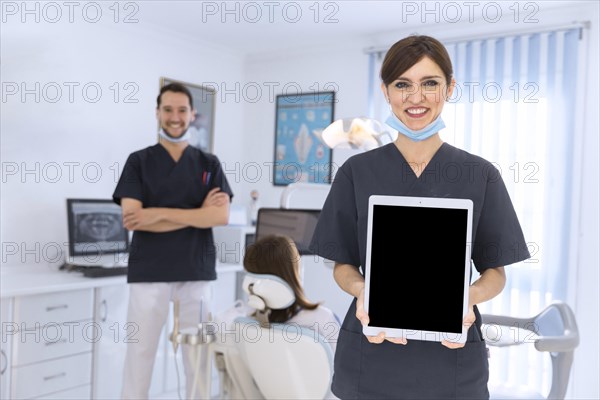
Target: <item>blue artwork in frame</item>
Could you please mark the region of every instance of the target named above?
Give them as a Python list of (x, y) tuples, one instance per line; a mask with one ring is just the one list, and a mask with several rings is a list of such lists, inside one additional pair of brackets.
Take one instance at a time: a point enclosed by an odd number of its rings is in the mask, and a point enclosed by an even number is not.
[(331, 167), (332, 151), (320, 138), (315, 132), (320, 132), (333, 122), (334, 116), (335, 92), (329, 91), (286, 95), (277, 95), (276, 102), (275, 150), (275, 164), (273, 170), (274, 185), (281, 186), (297, 182), (304, 182), (330, 184), (331, 180)]

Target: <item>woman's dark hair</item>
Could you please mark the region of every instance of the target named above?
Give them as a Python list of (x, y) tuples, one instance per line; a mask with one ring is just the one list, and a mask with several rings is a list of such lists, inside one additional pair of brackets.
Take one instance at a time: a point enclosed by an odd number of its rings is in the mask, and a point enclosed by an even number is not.
[(413, 35), (402, 39), (394, 44), (386, 53), (381, 69), (380, 74), (383, 83), (387, 86), (400, 77), (400, 76), (423, 58), (427, 57), (434, 61), (440, 68), (444, 74), (448, 86), (451, 82), (453, 71), (452, 64), (448, 53), (443, 44), (436, 39), (428, 36), (419, 35)]
[(192, 110), (194, 109), (192, 95), (188, 88), (182, 84), (174, 82), (176, 83), (171, 83), (162, 87), (159, 94), (157, 98), (157, 109), (159, 109), (161, 104), (161, 97), (164, 93), (168, 91), (178, 93), (183, 93), (188, 97), (190, 105), (190, 109)]
[(276, 310), (272, 310), (268, 320), (271, 322), (281, 323), (286, 322), (295, 315), (302, 309), (307, 309), (312, 310), (318, 307), (318, 304), (309, 302), (306, 298), (302, 287), (300, 283), (298, 267), (300, 262), (298, 253), (294, 251), (295, 244), (289, 237), (280, 235), (269, 235), (260, 239), (248, 247), (245, 254), (243, 263), (246, 271), (257, 274), (271, 274), (281, 278), (290, 285), (294, 292), (295, 296), (295, 300), (293, 304), (286, 309)]

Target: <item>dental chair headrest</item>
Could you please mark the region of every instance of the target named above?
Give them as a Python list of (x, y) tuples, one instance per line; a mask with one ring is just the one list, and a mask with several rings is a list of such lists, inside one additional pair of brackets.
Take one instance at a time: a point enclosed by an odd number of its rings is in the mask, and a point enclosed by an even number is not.
[(246, 273), (242, 286), (245, 292), (249, 294), (248, 305), (260, 311), (267, 309), (284, 309), (294, 304), (295, 296), (294, 292), (288, 283), (278, 276), (267, 274), (260, 274)]

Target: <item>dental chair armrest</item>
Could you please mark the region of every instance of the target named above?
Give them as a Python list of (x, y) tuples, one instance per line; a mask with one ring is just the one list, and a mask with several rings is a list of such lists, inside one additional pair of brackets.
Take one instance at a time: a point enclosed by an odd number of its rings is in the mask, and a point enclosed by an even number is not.
[(482, 314), (482, 320), (483, 324), (490, 325), (496, 325), (510, 327), (517, 327), (521, 328), (526, 329), (525, 326), (534, 322), (534, 318), (522, 318), (503, 315)]
[(568, 352), (574, 350), (578, 346), (579, 342), (579, 335), (575, 332), (566, 332), (564, 336), (557, 337), (543, 336), (538, 338), (535, 342), (535, 346), (538, 351), (553, 352)]

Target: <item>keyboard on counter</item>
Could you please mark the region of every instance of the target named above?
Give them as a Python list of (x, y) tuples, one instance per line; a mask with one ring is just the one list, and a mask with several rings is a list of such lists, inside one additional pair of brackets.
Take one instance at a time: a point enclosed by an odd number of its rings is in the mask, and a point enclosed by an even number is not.
[(83, 273), (83, 276), (92, 278), (105, 277), (118, 276), (123, 275), (127, 275), (128, 268), (123, 266), (85, 266), (74, 264), (66, 263), (59, 269), (63, 270)]

